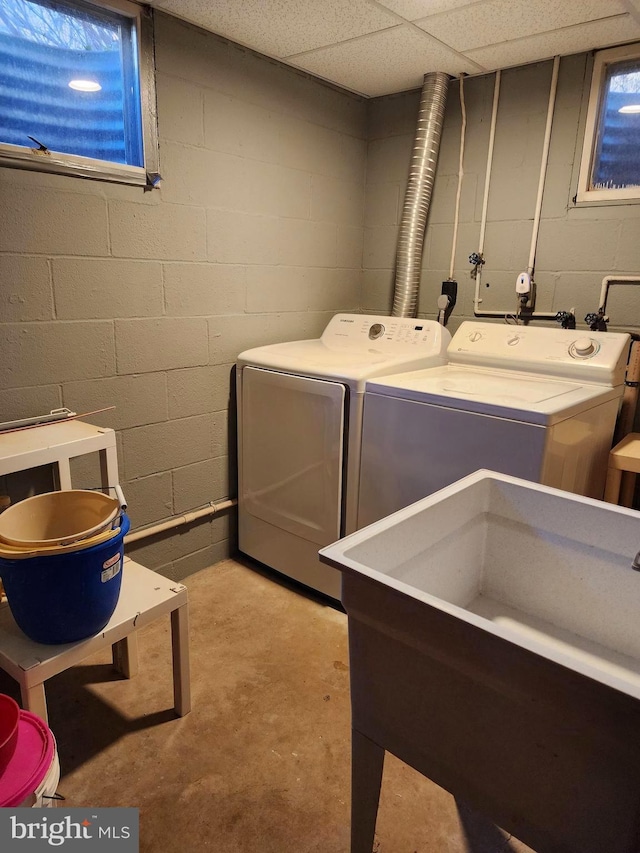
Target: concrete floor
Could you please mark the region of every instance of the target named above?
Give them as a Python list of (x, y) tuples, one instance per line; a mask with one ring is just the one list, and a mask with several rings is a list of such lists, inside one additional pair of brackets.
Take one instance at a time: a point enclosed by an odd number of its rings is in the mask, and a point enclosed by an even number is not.
[[(139, 806), (142, 853), (188, 853), (205, 849), (225, 853), (349, 853), (350, 749), (349, 677), (346, 616), (230, 559), (189, 577), (193, 712), (180, 720), (173, 714), (169, 618), (163, 618), (139, 632), (140, 673), (129, 682), (115, 675), (106, 654), (92, 658), (46, 683), (51, 727), (58, 740), (62, 777), (59, 789), (69, 806)], [(450, 795), (393, 757), (386, 756), (374, 852), (381, 853), (523, 853), (530, 849), (464, 808), (459, 810)], [(0, 691), (16, 695), (15, 682), (0, 672)]]

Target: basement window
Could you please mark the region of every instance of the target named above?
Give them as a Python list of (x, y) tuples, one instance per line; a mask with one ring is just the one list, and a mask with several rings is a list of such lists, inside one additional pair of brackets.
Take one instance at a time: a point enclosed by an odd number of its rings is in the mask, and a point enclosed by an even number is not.
[(157, 169), (157, 141), (151, 19), (149, 10), (124, 0), (106, 0), (105, 6), (79, 0), (0, 0), (0, 165), (142, 185), (153, 184)]
[(598, 52), (595, 57), (576, 202), (640, 200), (640, 44)]

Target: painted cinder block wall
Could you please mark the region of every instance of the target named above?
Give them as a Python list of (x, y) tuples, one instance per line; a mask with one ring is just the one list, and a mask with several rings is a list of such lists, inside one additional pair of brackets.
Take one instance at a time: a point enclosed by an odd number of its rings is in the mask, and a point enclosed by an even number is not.
[[(234, 463), (228, 424), (231, 368), (238, 352), (250, 346), (317, 335), (335, 311), (389, 312), (396, 240), (419, 99), (417, 91), (365, 102), (163, 15), (156, 15), (157, 74), (162, 190), (144, 195), (140, 189), (0, 168), (0, 413), (3, 420), (34, 414), (64, 404), (80, 412), (115, 404), (116, 410), (90, 420), (117, 429), (121, 475), (135, 526), (147, 525), (228, 495)], [(640, 270), (640, 204), (577, 208), (573, 206), (590, 68), (588, 55), (562, 59), (537, 262), (538, 308), (548, 311), (575, 307), (579, 319), (597, 306), (601, 278), (608, 273), (634, 274)], [(527, 263), (551, 68), (549, 61), (503, 72), (486, 242), (484, 306), (502, 309), (513, 305), (515, 276)], [(477, 248), (494, 76), (466, 80), (468, 124), (459, 237), (455, 273), (461, 288), (450, 328), (472, 315), (472, 291), (467, 255)], [(440, 283), (448, 274), (457, 173), (460, 118), (457, 83), (451, 84), (433, 202), (426, 235), (420, 314), (433, 317)], [(179, 579), (224, 557), (230, 549), (229, 519), (224, 517), (159, 537), (130, 551), (134, 558)], [(629, 287), (612, 289), (609, 304), (613, 327), (640, 327), (640, 290)], [(12, 477), (0, 487), (18, 497), (50, 485), (49, 471), (28, 479)], [(78, 461), (78, 486), (98, 484), (97, 464)]]
[[(607, 274), (640, 275), (640, 203), (575, 207), (572, 201), (576, 191), (592, 62), (587, 53), (562, 58), (536, 260), (537, 310), (551, 312), (575, 308), (579, 326), (585, 329), (584, 314), (597, 310), (602, 278)], [(505, 70), (502, 77), (488, 209), (482, 289), (483, 310), (515, 310), (515, 281), (518, 273), (527, 269), (552, 70), (551, 61)], [(368, 102), (368, 147), (365, 219), (363, 310), (386, 313), (391, 305), (394, 256), (419, 100), (418, 91)], [(452, 332), (463, 319), (473, 318), (473, 288), (468, 255), (478, 249), (494, 83), (494, 75), (466, 79), (464, 86), (467, 120), (464, 172), (454, 275), (459, 284), (458, 303), (449, 323)], [(420, 316), (434, 316), (442, 282), (449, 274), (458, 168), (461, 117), (458, 81), (450, 85), (436, 180), (426, 234), (419, 308)], [(628, 329), (640, 327), (640, 286), (612, 287), (607, 304), (612, 328)], [(548, 326), (551, 321), (534, 321)]]
[[(364, 102), (160, 13), (156, 18), (157, 86), (162, 188), (157, 191), (0, 168), (0, 413), (3, 420), (41, 413), (63, 404), (80, 413), (115, 404), (116, 410), (87, 420), (118, 430), (120, 474), (134, 526), (146, 525), (225, 497), (230, 493), (228, 417), (231, 367), (239, 351), (269, 342), (318, 336), (334, 312), (359, 310), (360, 300), (366, 143)], [(162, 536), (128, 550), (135, 559), (178, 579), (226, 556), (229, 548), (229, 518), (221, 517)], [(91, 486), (99, 483), (97, 461), (78, 460), (76, 486)], [(34, 478), (12, 477), (2, 486), (14, 496), (25, 496)]]

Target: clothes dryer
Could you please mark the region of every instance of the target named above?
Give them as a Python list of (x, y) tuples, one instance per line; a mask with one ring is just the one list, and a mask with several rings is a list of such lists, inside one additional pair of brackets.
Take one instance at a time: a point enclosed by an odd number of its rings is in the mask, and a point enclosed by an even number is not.
[(608, 457), (621, 398), (630, 340), (628, 334), (580, 332), (560, 329), (501, 325), (471, 321), (462, 323), (448, 347), (448, 365), (371, 380), (366, 384), (357, 524), (361, 528), (479, 469), (489, 469), (596, 498), (602, 498)]
[(239, 481), (238, 490), (239, 550), (275, 570), (335, 599), (340, 597), (340, 572), (318, 562), (319, 548), (356, 529), (362, 412), (366, 379), (445, 363), (450, 333), (435, 321), (365, 315), (343, 314), (334, 316), (319, 339), (284, 343), (251, 349), (239, 355), (237, 367)]

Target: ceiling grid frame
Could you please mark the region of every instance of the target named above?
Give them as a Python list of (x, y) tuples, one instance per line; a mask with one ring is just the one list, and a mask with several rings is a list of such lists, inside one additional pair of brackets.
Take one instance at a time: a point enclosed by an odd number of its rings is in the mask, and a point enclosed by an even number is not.
[(452, 76), (480, 74), (574, 53), (640, 41), (640, 0), (565, 0), (561, 5), (555, 0), (322, 0), (216, 0), (215, 5), (205, 0), (150, 0), (151, 5), (233, 42), (364, 97), (376, 97), (418, 88), (428, 71), (445, 71)]

